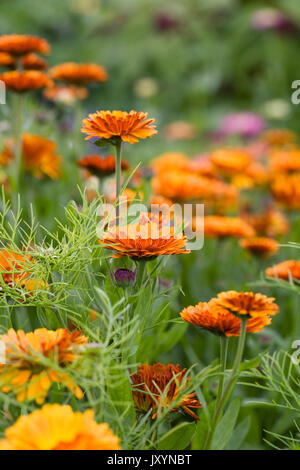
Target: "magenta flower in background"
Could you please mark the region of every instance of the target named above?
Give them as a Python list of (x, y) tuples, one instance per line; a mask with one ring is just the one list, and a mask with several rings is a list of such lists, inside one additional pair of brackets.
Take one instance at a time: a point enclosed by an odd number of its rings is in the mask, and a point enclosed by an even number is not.
[(274, 30), (286, 32), (290, 32), (296, 28), (296, 25), (287, 17), (286, 17), (284, 13), (278, 9), (274, 8), (267, 8), (263, 9), (259, 9), (253, 14), (251, 22), (254, 29), (259, 30)]
[(253, 137), (262, 132), (262, 131), (266, 126), (264, 119), (259, 115), (255, 113), (246, 111), (244, 112), (238, 112), (226, 115), (221, 122), (217, 134), (223, 137), (227, 137), (233, 135), (239, 135), (245, 138)]

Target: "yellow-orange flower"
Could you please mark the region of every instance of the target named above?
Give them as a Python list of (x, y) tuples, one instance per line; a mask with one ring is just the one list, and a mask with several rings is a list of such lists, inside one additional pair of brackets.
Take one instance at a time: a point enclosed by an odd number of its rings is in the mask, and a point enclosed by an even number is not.
[(90, 114), (88, 118), (84, 119), (82, 123), (82, 127), (81, 131), (87, 135), (86, 140), (94, 138), (111, 140), (113, 138), (118, 138), (125, 142), (134, 143), (138, 142), (139, 139), (143, 139), (151, 137), (158, 133), (154, 125), (155, 119), (147, 119), (148, 114), (131, 110), (129, 113), (124, 111), (97, 111), (96, 113)]
[(281, 279), (285, 280), (289, 280), (292, 278), (296, 280), (300, 280), (300, 261), (294, 260), (286, 260), (271, 267), (267, 268), (265, 272), (268, 277), (278, 278)]
[(271, 152), (269, 163), (271, 172), (274, 174), (287, 173), (300, 172), (300, 148), (293, 148), (295, 149), (283, 150), (279, 150)]
[(263, 141), (272, 147), (280, 147), (288, 145), (294, 145), (297, 139), (297, 135), (293, 132), (287, 129), (269, 129), (271, 130), (264, 131), (264, 132), (261, 137)]
[(242, 316), (246, 315), (254, 318), (275, 315), (278, 311), (278, 307), (274, 302), (275, 298), (270, 298), (260, 293), (246, 292), (239, 292), (231, 290), (232, 291), (222, 292), (218, 294), (217, 298), (211, 300), (210, 303), (215, 313), (224, 313), (229, 312), (235, 315)]
[(279, 247), (277, 241), (270, 238), (264, 237), (253, 237), (240, 240), (240, 246), (246, 250), (254, 254), (259, 256), (266, 257), (270, 256), (274, 254), (278, 251)]
[[(79, 331), (70, 332), (66, 329), (59, 329), (55, 331), (42, 328), (26, 334), (23, 330), (16, 331), (11, 328), (7, 334), (0, 336), (1, 341), (6, 345), (7, 364), (1, 367), (0, 372), (0, 389), (6, 393), (13, 391), (16, 395), (18, 401), (22, 402), (25, 400), (34, 400), (39, 404), (43, 403), (47, 395), (49, 389), (52, 383), (57, 382), (61, 383), (76, 395), (79, 399), (83, 397), (82, 391), (63, 370), (79, 356), (79, 348), (87, 343), (87, 337), (83, 336)], [(56, 363), (53, 367), (48, 365), (42, 360), (41, 356)]]
[(163, 173), (167, 171), (187, 171), (189, 162), (188, 157), (184, 153), (176, 152), (168, 152), (159, 156), (152, 160), (150, 165), (153, 169), (155, 173)]
[(0, 79), (5, 83), (6, 87), (9, 91), (13, 91), (19, 93), (23, 93), (35, 90), (42, 88), (51, 86), (52, 82), (46, 74), (40, 71), (36, 70), (29, 70), (21, 71), (15, 70), (13, 71), (5, 72), (0, 75)]
[[(115, 172), (116, 161), (114, 155), (108, 155), (104, 157), (99, 157), (101, 156), (97, 155), (87, 155), (80, 159), (77, 163), (79, 167), (86, 169), (90, 173), (95, 175), (99, 177), (108, 176)], [(128, 169), (129, 167), (128, 163), (122, 159), (121, 166), (122, 170)]]
[(284, 205), (288, 209), (300, 209), (300, 174), (296, 173), (290, 175), (281, 175), (276, 177), (271, 185), (271, 189), (276, 201)]
[(40, 409), (34, 411), (30, 414), (19, 418), (14, 425), (6, 429), (4, 439), (0, 441), (0, 450), (120, 450), (120, 444), (119, 438), (113, 434), (107, 423), (103, 423), (99, 424), (95, 422), (93, 410), (87, 410), (83, 413), (79, 412), (73, 412), (72, 408), (68, 405), (52, 404), (46, 404)]
[(162, 255), (185, 254), (191, 251), (184, 249), (187, 241), (185, 236), (181, 233), (176, 233), (175, 227), (161, 227), (156, 223), (147, 222), (138, 224), (129, 224), (125, 226), (114, 226), (105, 235), (103, 239), (98, 241), (106, 248), (113, 250), (117, 253), (113, 256), (116, 258), (127, 256), (133, 259), (139, 259), (150, 260)]
[[(184, 309), (180, 314), (182, 319), (187, 322), (218, 335), (224, 335), (228, 337), (240, 335), (241, 327), (241, 320), (227, 310), (219, 311), (215, 311), (214, 306), (214, 301), (207, 302), (201, 302), (194, 306), (190, 306)], [(271, 324), (271, 319), (267, 316), (258, 316), (260, 317), (250, 318), (247, 323), (247, 333), (254, 333), (262, 331), (265, 326)]]
[(15, 60), (13, 56), (12, 55), (5, 52), (0, 52), (0, 66), (3, 67), (15, 67)]
[(58, 65), (52, 68), (50, 72), (51, 76), (54, 80), (57, 80), (73, 84), (87, 85), (93, 82), (103, 82), (108, 80), (108, 75), (106, 71), (102, 66), (92, 63), (82, 63), (67, 62)]
[[(45, 70), (47, 67), (47, 62), (41, 57), (34, 53), (30, 53), (25, 55), (21, 58), (21, 64), (22, 68), (33, 70)], [(14, 69), (17, 68), (17, 59), (12, 55), (4, 52), (0, 52), (0, 66), (2, 66)]]
[(22, 254), (17, 253), (4, 249), (0, 249), (0, 274), (3, 280), (6, 284), (17, 283), (22, 283), (28, 276), (29, 263), (31, 259), (30, 255), (23, 256)]
[(4, 35), (0, 36), (0, 51), (5, 52), (11, 54), (15, 56), (19, 56), (33, 52), (44, 54), (48, 54), (50, 51), (50, 47), (47, 41), (44, 39), (36, 36), (11, 34), (12, 35)]
[[(24, 133), (22, 136), (22, 152), (23, 162), (25, 170), (30, 171), (35, 177), (40, 178), (47, 176), (53, 179), (57, 179), (60, 175), (61, 157), (56, 152), (56, 143), (38, 135)], [(13, 140), (7, 140), (0, 158), (3, 162), (7, 162), (15, 158), (14, 157), (15, 145)]]
[[(205, 236), (218, 238), (233, 237), (241, 238), (242, 237), (253, 237), (255, 233), (254, 229), (247, 222), (242, 219), (238, 217), (233, 217), (217, 216), (213, 215), (204, 217), (204, 232)], [(196, 218), (193, 221), (193, 227), (202, 226)]]
[[(200, 408), (201, 404), (196, 397), (196, 393), (189, 394), (180, 399), (178, 395), (184, 393), (184, 389), (187, 384), (189, 379), (185, 377), (186, 375), (186, 369), (181, 370), (179, 365), (155, 363), (154, 365), (140, 364), (137, 372), (131, 376), (133, 388), (133, 398), (135, 406), (138, 411), (145, 412), (152, 410), (154, 419), (157, 415), (157, 410), (160, 405), (163, 408), (168, 408), (175, 411), (180, 408), (196, 419), (199, 417), (189, 408)], [(175, 403), (179, 399), (179, 403)]]
[(65, 104), (66, 105), (72, 105), (78, 100), (82, 100), (88, 97), (88, 91), (85, 87), (81, 87), (70, 85), (64, 85), (62, 86), (55, 86), (43, 89), (43, 95), (47, 100)]
[(255, 230), (259, 235), (270, 237), (274, 237), (286, 234), (289, 229), (289, 223), (287, 219), (284, 214), (274, 207), (270, 207), (260, 213), (256, 214), (250, 214), (246, 213), (242, 214), (242, 218), (244, 218)]
[(222, 173), (232, 175), (233, 173), (240, 172), (246, 169), (248, 165), (250, 165), (252, 158), (250, 154), (246, 150), (237, 148), (226, 148), (216, 150), (211, 153), (211, 159), (217, 170)]

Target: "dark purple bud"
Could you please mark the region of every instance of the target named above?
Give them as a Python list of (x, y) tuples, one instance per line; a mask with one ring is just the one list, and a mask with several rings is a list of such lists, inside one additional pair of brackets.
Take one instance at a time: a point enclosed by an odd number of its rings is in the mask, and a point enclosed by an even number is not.
[(134, 283), (136, 278), (136, 271), (133, 271), (129, 269), (124, 268), (120, 268), (116, 270), (115, 270), (113, 275), (115, 283), (120, 287), (125, 288)]

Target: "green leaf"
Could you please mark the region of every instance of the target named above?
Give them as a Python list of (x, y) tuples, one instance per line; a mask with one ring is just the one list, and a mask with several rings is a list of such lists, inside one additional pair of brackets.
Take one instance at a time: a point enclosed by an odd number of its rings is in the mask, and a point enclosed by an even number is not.
[(189, 444), (195, 432), (196, 428), (195, 423), (189, 423), (185, 422), (180, 424), (174, 428), (167, 433), (158, 441), (158, 445), (157, 450), (184, 450)]
[(250, 426), (251, 422), (251, 417), (247, 416), (242, 422), (238, 424), (238, 425), (234, 431), (229, 443), (226, 447), (227, 450), (238, 450), (243, 443), (249, 431)]
[(250, 370), (258, 367), (261, 361), (261, 357), (259, 356), (249, 360), (247, 360), (241, 363), (240, 368), (241, 373), (243, 371)]
[(213, 412), (215, 405), (215, 401), (214, 401), (207, 406), (206, 413), (203, 409), (199, 417), (199, 421), (198, 421), (195, 434), (192, 443), (191, 449), (194, 450), (202, 450), (206, 441), (207, 436), (210, 426), (210, 418)]
[(232, 401), (221, 420), (219, 422), (216, 428), (213, 439), (211, 448), (214, 450), (220, 450), (224, 449), (230, 440), (237, 420), (240, 408), (240, 399), (237, 397)]

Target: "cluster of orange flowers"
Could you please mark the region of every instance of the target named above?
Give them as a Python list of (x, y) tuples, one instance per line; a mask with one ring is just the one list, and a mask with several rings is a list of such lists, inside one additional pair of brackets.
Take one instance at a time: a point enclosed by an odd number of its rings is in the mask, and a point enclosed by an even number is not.
[(8, 286), (12, 286), (15, 285), (24, 289), (29, 292), (48, 288), (44, 281), (33, 278), (30, 271), (32, 269), (32, 265), (33, 261), (31, 255), (24, 255), (7, 250), (1, 248), (0, 253), (0, 271), (1, 281)]

